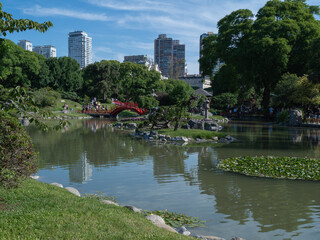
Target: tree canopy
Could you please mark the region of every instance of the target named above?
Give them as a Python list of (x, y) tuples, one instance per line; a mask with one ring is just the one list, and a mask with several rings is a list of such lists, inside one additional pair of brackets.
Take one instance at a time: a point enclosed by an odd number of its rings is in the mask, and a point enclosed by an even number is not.
[[(218, 64), (218, 60), (224, 62), (226, 67), (221, 69), (223, 76), (230, 78), (235, 81), (234, 85), (241, 85), (248, 89), (253, 86), (258, 90), (263, 90), (263, 95), (262, 105), (266, 110), (270, 102), (270, 95), (276, 86), (282, 75), (287, 72), (298, 74), (300, 76), (307, 73), (313, 72), (317, 69), (312, 62), (314, 58), (314, 52), (318, 51), (315, 42), (318, 42), (320, 37), (320, 22), (314, 18), (314, 14), (319, 14), (319, 7), (315, 6), (309, 6), (305, 0), (270, 0), (254, 15), (249, 9), (242, 9), (235, 11), (221, 19), (218, 23), (218, 36), (211, 36), (204, 40), (204, 47), (200, 61), (203, 73), (212, 75), (212, 70)], [(228, 88), (225, 84), (231, 81), (229, 78), (226, 82), (218, 81)], [(222, 76), (219, 71), (217, 79)], [(234, 91), (231, 86), (230, 92)]]

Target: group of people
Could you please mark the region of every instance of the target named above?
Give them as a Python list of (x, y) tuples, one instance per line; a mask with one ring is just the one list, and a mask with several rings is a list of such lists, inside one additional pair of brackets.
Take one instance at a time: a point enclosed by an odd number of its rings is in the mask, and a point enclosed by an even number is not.
[(316, 109), (308, 109), (305, 114), (305, 118), (304, 118), (306, 123), (311, 124), (320, 124), (320, 109), (318, 108)]
[(100, 102), (98, 102), (96, 98), (93, 98), (90, 104), (86, 105), (83, 105), (82, 108), (83, 111), (107, 111), (108, 109), (107, 110), (107, 105), (103, 106)]

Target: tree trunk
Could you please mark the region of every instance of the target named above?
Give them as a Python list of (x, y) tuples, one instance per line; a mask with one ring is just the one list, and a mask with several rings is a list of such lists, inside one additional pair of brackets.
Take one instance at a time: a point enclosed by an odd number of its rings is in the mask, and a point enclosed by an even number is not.
[(264, 114), (268, 114), (269, 112), (270, 96), (270, 86), (268, 85), (266, 86), (265, 86), (263, 94), (262, 105), (262, 109), (264, 113)]

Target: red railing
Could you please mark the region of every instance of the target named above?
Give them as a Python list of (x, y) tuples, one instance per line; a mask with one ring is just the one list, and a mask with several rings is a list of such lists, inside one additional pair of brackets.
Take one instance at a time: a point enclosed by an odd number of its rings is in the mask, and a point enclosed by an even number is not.
[(105, 114), (116, 115), (125, 110), (130, 110), (135, 112), (139, 114), (139, 115), (143, 115), (147, 113), (147, 109), (138, 107), (137, 103), (127, 102), (124, 103), (119, 101), (113, 101), (113, 103), (117, 105), (116, 107), (112, 108), (112, 107), (108, 110), (100, 110), (96, 109), (84, 110), (80, 111), (83, 113), (90, 114), (96, 114), (103, 115)]

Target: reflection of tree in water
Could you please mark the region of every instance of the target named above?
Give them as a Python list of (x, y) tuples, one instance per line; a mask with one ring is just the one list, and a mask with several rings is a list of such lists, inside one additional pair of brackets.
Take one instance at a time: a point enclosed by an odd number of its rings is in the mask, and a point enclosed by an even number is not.
[[(317, 157), (320, 150), (317, 146), (320, 146), (320, 129), (290, 127), (273, 124), (261, 124), (253, 122), (245, 123), (231, 123), (225, 126), (222, 131), (238, 139), (238, 141), (228, 145), (220, 146), (225, 149), (236, 149), (238, 153), (244, 152), (245, 155), (259, 155), (258, 151), (271, 152), (275, 155), (277, 154), (277, 150), (283, 151), (287, 151), (286, 156), (295, 156), (300, 150), (302, 155), (299, 157), (304, 157), (306, 149), (314, 150), (316, 152), (309, 152), (307, 156), (313, 157)], [(214, 148), (220, 148), (218, 146)]]
[[(138, 141), (117, 132), (112, 132), (112, 128), (107, 128), (107, 123), (98, 119), (83, 121), (83, 126), (70, 127), (68, 131), (61, 133), (55, 132), (45, 133), (38, 133), (31, 129), (29, 131), (33, 138), (34, 143), (41, 156), (40, 168), (47, 168), (51, 166), (70, 166), (77, 163), (80, 159), (81, 154), (86, 154), (86, 160), (88, 164), (96, 166), (115, 166), (125, 162), (137, 161), (141, 162), (150, 156), (153, 157), (153, 166), (154, 176), (159, 183), (167, 182), (181, 176), (190, 185), (198, 184), (202, 194), (215, 195), (216, 211), (225, 215), (230, 219), (237, 221), (243, 224), (251, 217), (259, 223), (262, 232), (280, 229), (290, 232), (296, 230), (301, 225), (313, 222), (311, 206), (320, 206), (320, 194), (317, 183), (309, 182), (251, 178), (230, 173), (214, 170), (217, 159), (226, 152), (231, 144), (223, 148), (199, 147), (184, 147), (168, 145), (154, 146), (142, 140)], [(265, 129), (253, 127), (249, 128), (260, 137), (250, 136), (251, 140), (260, 139), (262, 134), (267, 134), (266, 138), (274, 137), (276, 139), (288, 139), (288, 135), (269, 133), (270, 129), (268, 125)], [(314, 136), (320, 129), (316, 131), (310, 130), (309, 136), (307, 131), (303, 130), (302, 134), (315, 141)], [(240, 132), (244, 136), (247, 129), (242, 128)], [(191, 158), (198, 159), (191, 164)], [(89, 172), (81, 177), (90, 176)], [(245, 152), (247, 143), (243, 144)], [(251, 147), (257, 146), (253, 144)]]
[[(76, 128), (70, 128), (69, 131), (63, 132), (55, 132), (43, 133), (39, 132), (35, 129), (28, 129), (31, 135), (36, 148), (40, 153), (40, 168), (45, 168), (55, 166), (68, 166), (73, 163), (78, 163), (80, 156), (85, 151), (89, 163), (96, 166), (107, 165), (117, 165), (122, 162), (128, 162), (133, 159), (142, 161), (149, 153), (151, 147), (142, 143), (122, 134), (113, 133), (113, 128), (106, 128), (107, 125), (105, 121), (101, 121), (102, 123), (96, 127), (97, 120), (88, 120), (83, 122), (83, 126), (81, 125)], [(95, 126), (94, 131), (91, 128)]]
[(237, 221), (241, 224), (245, 224), (249, 217), (251, 217), (260, 224), (261, 231), (264, 232), (280, 229), (290, 232), (298, 229), (301, 225), (313, 222), (312, 216), (311, 205), (320, 205), (320, 193), (317, 187), (316, 183), (311, 182), (263, 179), (247, 177), (230, 173), (224, 174), (211, 174), (203, 170), (204, 165), (199, 165), (199, 177), (200, 189), (206, 194), (215, 196), (217, 212), (227, 215), (227, 218)]
[[(150, 152), (150, 155), (153, 156), (153, 163), (154, 175), (159, 183), (168, 182), (168, 178), (172, 180), (179, 176), (183, 177), (185, 181), (192, 185), (198, 184), (198, 165), (201, 165), (206, 168), (207, 171), (211, 171), (216, 163), (214, 161), (216, 158), (214, 151), (211, 147), (192, 147), (169, 145), (162, 145), (155, 148)], [(189, 161), (191, 155), (197, 155), (197, 162), (193, 166)]]

